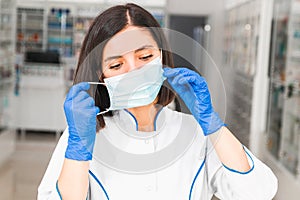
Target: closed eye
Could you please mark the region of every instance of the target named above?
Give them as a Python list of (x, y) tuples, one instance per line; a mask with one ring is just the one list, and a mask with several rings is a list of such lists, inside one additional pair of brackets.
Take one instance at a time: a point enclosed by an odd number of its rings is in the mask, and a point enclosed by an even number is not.
[(150, 55), (146, 55), (139, 58), (142, 60), (147, 60), (151, 58), (152, 56), (153, 58), (153, 54), (148, 54)]
[(116, 64), (111, 65), (110, 64), (109, 69), (119, 69), (121, 67), (122, 63), (118, 63)]

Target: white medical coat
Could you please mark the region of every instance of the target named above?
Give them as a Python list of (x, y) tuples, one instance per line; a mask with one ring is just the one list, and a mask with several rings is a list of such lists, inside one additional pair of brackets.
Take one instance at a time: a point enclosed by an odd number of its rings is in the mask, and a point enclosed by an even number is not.
[[(201, 128), (193, 116), (170, 110), (165, 107), (157, 114), (154, 125), (156, 131), (150, 133), (137, 131), (137, 123), (133, 115), (125, 110), (115, 112), (113, 117), (105, 117), (106, 127), (99, 132), (96, 136), (93, 158), (90, 162), (88, 199), (99, 200), (161, 200), (188, 200), (211, 199), (214, 193), (219, 199), (232, 200), (268, 200), (273, 198), (277, 190), (277, 180), (272, 171), (263, 163), (254, 156), (248, 149), (244, 148), (251, 168), (248, 172), (243, 173), (229, 168), (222, 164), (208, 139), (204, 136)], [(179, 156), (170, 159), (169, 164), (161, 165), (159, 169), (151, 171), (150, 167), (148, 172), (143, 172), (135, 173), (132, 171), (126, 171), (106, 163), (101, 157), (101, 153), (106, 154), (113, 158), (112, 160), (117, 162), (122, 159), (107, 150), (104, 143), (110, 143), (119, 150), (130, 154), (151, 155), (151, 153), (160, 152), (170, 146), (180, 134), (188, 134), (193, 138)], [(68, 137), (68, 129), (66, 129), (59, 141), (38, 190), (38, 200), (57, 200), (61, 199), (56, 184), (62, 168)], [(134, 166), (142, 164), (135, 161)], [(148, 136), (154, 133), (154, 136), (148, 137)], [(158, 169), (159, 165), (154, 166)], [(132, 161), (128, 160), (127, 164)]]

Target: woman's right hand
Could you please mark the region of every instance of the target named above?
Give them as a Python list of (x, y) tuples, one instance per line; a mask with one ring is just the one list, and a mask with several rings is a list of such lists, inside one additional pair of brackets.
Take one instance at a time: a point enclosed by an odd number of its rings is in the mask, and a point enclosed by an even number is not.
[(66, 99), (64, 103), (64, 109), (69, 131), (68, 145), (65, 154), (65, 158), (81, 161), (87, 161), (92, 159), (94, 145), (96, 133), (96, 118), (99, 108), (95, 106), (94, 99), (86, 92), (90, 87), (89, 83), (85, 82), (81, 82), (71, 87), (67, 95)]

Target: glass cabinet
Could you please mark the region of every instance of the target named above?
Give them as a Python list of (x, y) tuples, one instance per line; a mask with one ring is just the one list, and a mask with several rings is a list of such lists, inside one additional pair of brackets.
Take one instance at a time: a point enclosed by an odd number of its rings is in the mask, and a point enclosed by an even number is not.
[(44, 9), (32, 8), (18, 8), (17, 11), (17, 31), (16, 48), (17, 52), (22, 53), (26, 52), (27, 51), (41, 51), (45, 49), (44, 40), (43, 41), (44, 35), (43, 27), (44, 21)]
[(295, 0), (275, 0), (274, 4), (272, 26), (272, 35), (269, 72), (270, 79), (269, 111), (268, 116), (268, 151), (292, 174), (298, 177), (300, 166), (300, 2)]
[(251, 113), (252, 109), (253, 86), (257, 62), (256, 64), (257, 57), (256, 53), (258, 50), (259, 33), (260, 13), (261, 1), (256, 0), (241, 4), (226, 11), (224, 37), (223, 62), (224, 70), (222, 71), (227, 95), (227, 111), (226, 122), (230, 128), (244, 145), (249, 146), (250, 142)]

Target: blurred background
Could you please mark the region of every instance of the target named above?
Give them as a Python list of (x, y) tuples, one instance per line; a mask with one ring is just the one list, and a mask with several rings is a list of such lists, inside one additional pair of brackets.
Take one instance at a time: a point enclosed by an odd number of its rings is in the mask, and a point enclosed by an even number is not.
[[(203, 58), (192, 48), (183, 49), (192, 57), (187, 59), (174, 54), (175, 66), (190, 66), (189, 59), (202, 64), (200, 72), (208, 81), (216, 110), (222, 112), (227, 125), (235, 134), (251, 151), (272, 168), (279, 180), (279, 188), (275, 200), (295, 200), (300, 198), (300, 0), (141, 0), (125, 2), (135, 2), (149, 10), (163, 27), (178, 31), (192, 38), (204, 47), (218, 68), (203, 64)], [(93, 18), (108, 7), (124, 1), (108, 0), (0, 0), (0, 200), (29, 200), (36, 199), (37, 189), (57, 141), (66, 125), (63, 109), (63, 103), (66, 92), (72, 83), (72, 79), (83, 39)], [(169, 37), (170, 45), (176, 48), (176, 38)], [(216, 78), (219, 72), (223, 80)]]

